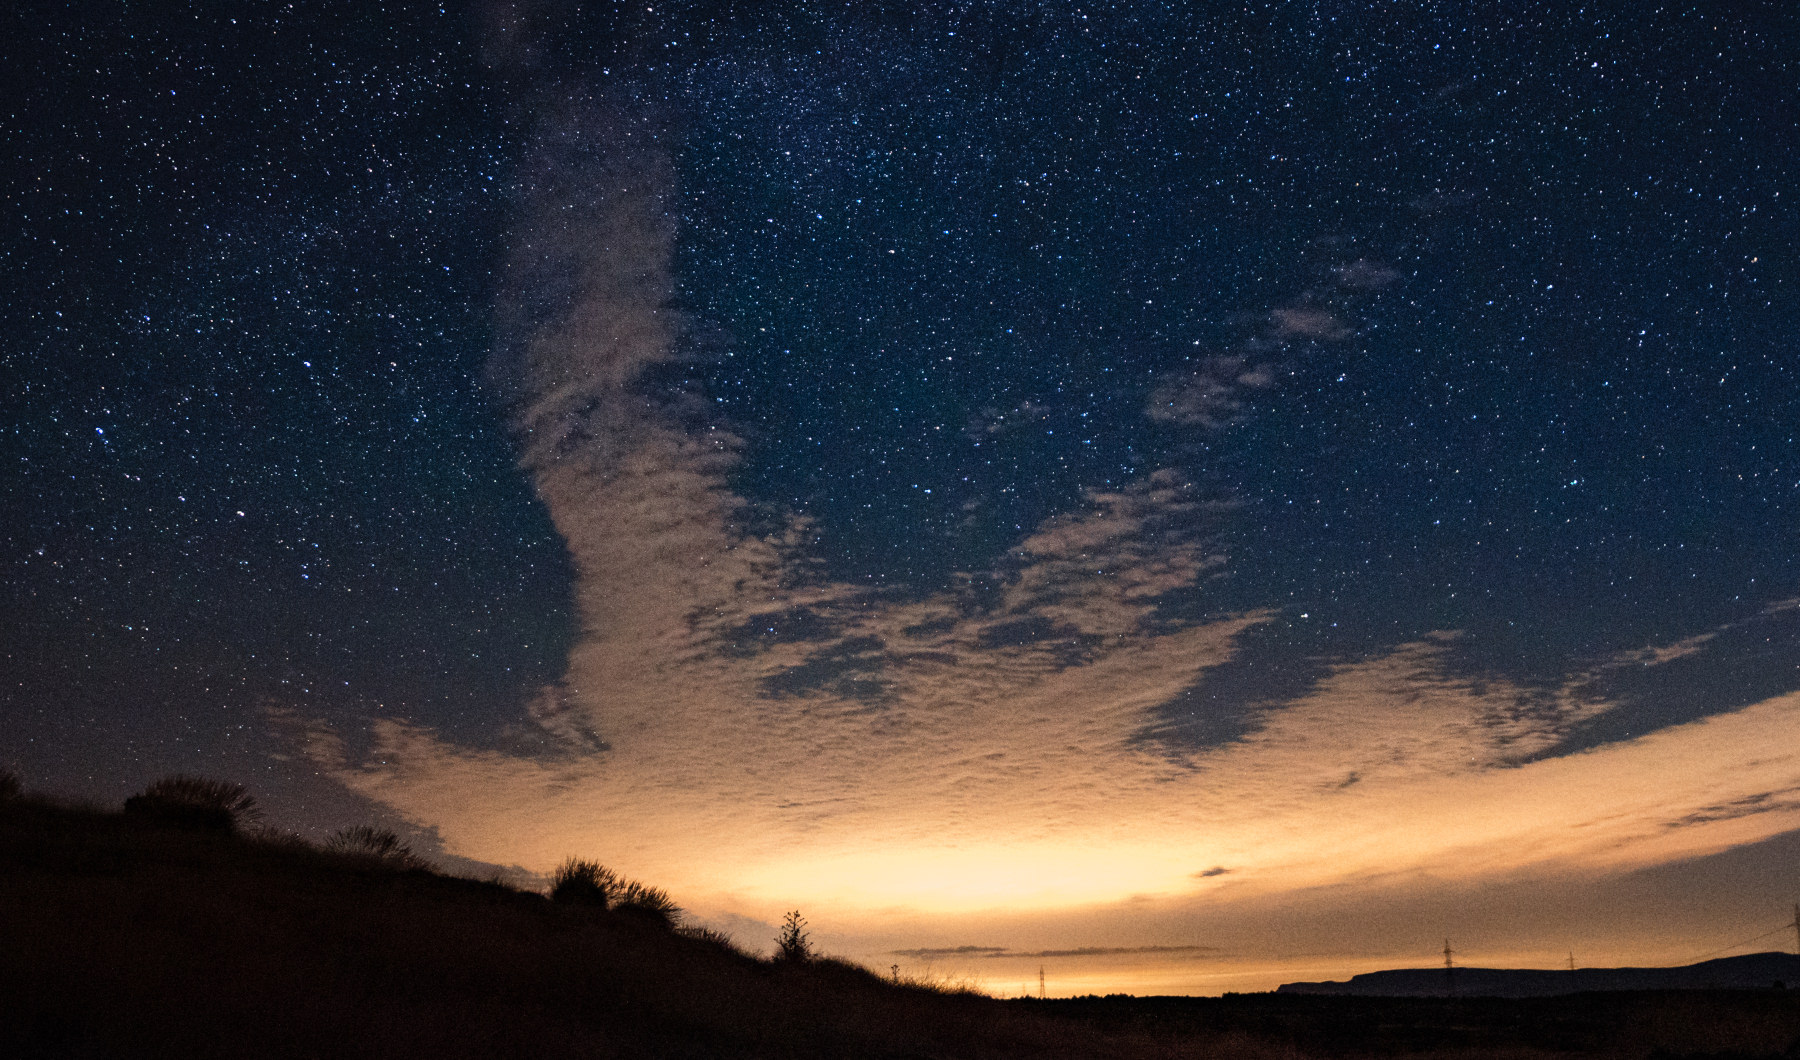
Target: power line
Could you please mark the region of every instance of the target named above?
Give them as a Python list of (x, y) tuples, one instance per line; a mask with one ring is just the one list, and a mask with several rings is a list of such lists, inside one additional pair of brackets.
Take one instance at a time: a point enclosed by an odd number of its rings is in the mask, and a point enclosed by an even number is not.
[(1798, 930), (1793, 923), (1788, 923), (1757, 936), (1739, 941), (1723, 947), (1713, 950), (1690, 959), (1690, 963), (1706, 959), (1772, 936)]

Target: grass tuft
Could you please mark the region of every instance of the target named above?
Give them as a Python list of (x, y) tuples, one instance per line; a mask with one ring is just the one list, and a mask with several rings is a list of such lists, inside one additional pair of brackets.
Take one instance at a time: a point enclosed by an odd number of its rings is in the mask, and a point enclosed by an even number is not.
[(684, 912), (662, 888), (647, 885), (634, 880), (623, 880), (613, 894), (613, 907), (619, 911), (659, 922), (666, 926), (672, 927), (677, 926)]
[(623, 877), (598, 862), (570, 857), (556, 869), (551, 878), (550, 899), (558, 903), (612, 910), (672, 928), (678, 924), (683, 912), (665, 890)]
[(675, 928), (675, 933), (682, 937), (705, 943), (735, 955), (742, 956), (743, 952), (737, 945), (732, 936), (721, 930), (701, 925), (682, 925)]
[(597, 862), (570, 857), (552, 873), (549, 896), (553, 902), (565, 904), (607, 908), (620, 881), (614, 872)]
[(420, 857), (393, 831), (368, 825), (356, 825), (339, 830), (326, 841), (325, 849), (331, 853), (366, 862), (397, 869), (428, 868), (428, 863)]
[(262, 811), (243, 784), (176, 773), (153, 782), (141, 793), (126, 800), (124, 808), (127, 815), (185, 827), (228, 832), (261, 821)]

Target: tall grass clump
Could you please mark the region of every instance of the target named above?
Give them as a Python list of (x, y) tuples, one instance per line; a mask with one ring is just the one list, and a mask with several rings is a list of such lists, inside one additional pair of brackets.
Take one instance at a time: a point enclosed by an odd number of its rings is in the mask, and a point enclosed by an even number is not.
[(550, 897), (556, 903), (607, 908), (620, 881), (615, 873), (597, 862), (570, 857), (552, 873)]
[(678, 923), (683, 913), (681, 909), (663, 889), (631, 880), (622, 880), (612, 896), (613, 907), (619, 911), (639, 916), (672, 927)]
[(262, 811), (243, 784), (181, 774), (176, 774), (154, 781), (141, 793), (126, 799), (125, 814), (182, 826), (228, 832), (261, 821)]
[(368, 825), (358, 825), (342, 829), (332, 835), (325, 843), (325, 849), (334, 854), (395, 869), (427, 868), (427, 864), (393, 831)]
[(555, 870), (551, 878), (550, 898), (555, 902), (611, 910), (649, 920), (671, 928), (678, 924), (683, 911), (663, 889), (625, 878), (598, 862), (570, 857)]
[(733, 937), (724, 931), (703, 925), (682, 925), (675, 928), (675, 933), (682, 937), (699, 941), (737, 955), (741, 953)]

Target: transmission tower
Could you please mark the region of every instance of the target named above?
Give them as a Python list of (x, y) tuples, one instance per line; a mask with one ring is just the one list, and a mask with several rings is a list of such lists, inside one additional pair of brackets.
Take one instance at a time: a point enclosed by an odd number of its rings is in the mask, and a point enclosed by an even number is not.
[(1453, 957), (1454, 953), (1446, 937), (1443, 951), (1447, 993), (1454, 994), (1455, 990), (1454, 972), (1455, 968)]
[(1796, 953), (1800, 955), (1800, 903), (1796, 903), (1794, 907), (1794, 920), (1792, 924), (1796, 933)]
[(1039, 977), (1039, 994), (1040, 1000), (1045, 999), (1045, 976), (1044, 967), (1040, 964)]

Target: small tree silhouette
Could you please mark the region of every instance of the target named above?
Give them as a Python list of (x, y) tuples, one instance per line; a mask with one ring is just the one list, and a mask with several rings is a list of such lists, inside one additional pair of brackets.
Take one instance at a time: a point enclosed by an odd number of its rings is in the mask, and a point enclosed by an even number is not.
[(778, 960), (798, 963), (809, 961), (813, 955), (809, 940), (809, 934), (805, 929), (807, 922), (797, 909), (785, 914), (781, 930), (775, 940), (777, 947), (776, 957)]
[(552, 873), (550, 898), (557, 903), (594, 906), (603, 909), (609, 905), (620, 886), (620, 880), (614, 872), (597, 862), (570, 857)]
[(0, 804), (19, 797), (22, 791), (22, 785), (18, 775), (9, 770), (0, 769)]
[(145, 817), (173, 824), (219, 831), (231, 831), (241, 826), (258, 822), (262, 816), (261, 810), (242, 784), (181, 774), (176, 774), (154, 781), (141, 793), (127, 799), (124, 806), (125, 814)]

